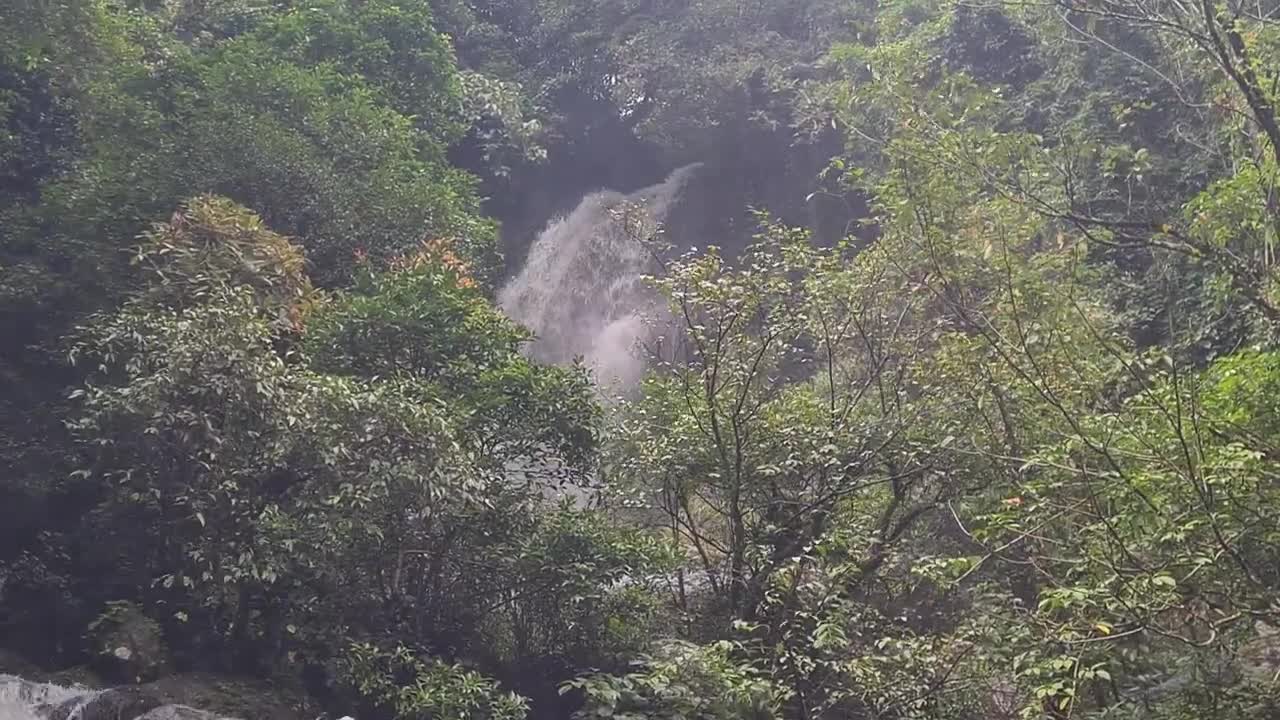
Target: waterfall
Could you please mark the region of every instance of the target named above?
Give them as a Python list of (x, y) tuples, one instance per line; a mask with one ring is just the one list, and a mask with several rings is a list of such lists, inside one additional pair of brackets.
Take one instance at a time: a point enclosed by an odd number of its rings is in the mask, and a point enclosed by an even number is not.
[(692, 173), (699, 167), (696, 163), (674, 171), (665, 181), (627, 195), (605, 190), (587, 195), (572, 212), (549, 223), (531, 247), (525, 266), (499, 293), (499, 304), (508, 316), (534, 331), (537, 337), (528, 350), (532, 356), (544, 362), (565, 364), (582, 357), (602, 388), (623, 390), (635, 386), (645, 371), (645, 360), (637, 350), (637, 343), (652, 336), (651, 319), (662, 310), (660, 301), (641, 279), (655, 270), (655, 258), (640, 239), (661, 225)]
[(220, 715), (176, 704), (163, 704), (160, 699), (147, 695), (137, 687), (127, 687), (102, 690), (94, 690), (78, 686), (68, 687), (23, 679), (12, 675), (0, 674), (0, 720), (114, 720), (121, 716), (145, 720), (231, 720)]
[(70, 688), (44, 683), (26, 681), (10, 675), (0, 675), (0, 720), (39, 720), (54, 713), (57, 717), (78, 718), (82, 707), (100, 694), (96, 691), (78, 687)]

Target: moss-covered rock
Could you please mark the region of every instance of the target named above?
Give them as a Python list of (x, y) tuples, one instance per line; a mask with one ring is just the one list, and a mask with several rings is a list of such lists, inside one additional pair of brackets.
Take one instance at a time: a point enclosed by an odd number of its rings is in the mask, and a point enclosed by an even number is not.
[(130, 602), (109, 603), (107, 609), (89, 626), (89, 638), (94, 654), (94, 668), (107, 680), (118, 683), (141, 683), (153, 680), (166, 672), (170, 666), (170, 655), (159, 624), (147, 616), (141, 608)]

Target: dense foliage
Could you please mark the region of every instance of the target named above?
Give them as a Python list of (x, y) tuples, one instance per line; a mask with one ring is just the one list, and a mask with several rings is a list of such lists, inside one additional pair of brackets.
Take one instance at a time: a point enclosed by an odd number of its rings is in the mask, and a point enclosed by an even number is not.
[[(0, 569), (0, 642), (48, 666), (94, 661), (93, 639), (137, 613), (167, 644), (177, 669), (293, 678), (331, 710), (395, 720), (540, 717), (869, 719), (1116, 718), (1259, 720), (1280, 714), (1280, 276), (1280, 6), (1265, 2), (720, 1), (392, 0), (16, 0), (0, 11)], [(670, 327), (641, 387), (601, 404), (587, 368), (544, 366), (521, 353), (531, 336), (492, 304), (505, 246), (517, 262), (531, 230), (597, 184), (636, 188), (691, 160), (705, 167), (652, 245)]]

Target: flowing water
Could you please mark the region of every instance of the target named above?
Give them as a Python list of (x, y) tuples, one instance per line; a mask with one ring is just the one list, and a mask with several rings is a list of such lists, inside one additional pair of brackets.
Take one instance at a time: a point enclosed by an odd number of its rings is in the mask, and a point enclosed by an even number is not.
[(59, 716), (62, 710), (68, 711), (65, 717), (69, 720), (79, 717), (81, 708), (99, 694), (97, 691), (76, 687), (69, 688), (50, 684), (27, 681), (10, 675), (0, 675), (0, 720), (39, 720), (57, 709)]
[[(664, 182), (627, 194), (603, 190), (586, 196), (572, 212), (551, 222), (532, 245), (525, 267), (499, 294), (499, 303), (507, 314), (537, 334), (528, 352), (541, 361), (565, 364), (582, 357), (604, 392), (633, 388), (645, 370), (646, 361), (637, 344), (656, 337), (655, 319), (662, 316), (661, 302), (641, 278), (657, 269), (652, 250), (643, 240), (661, 226), (697, 165), (677, 169)], [(0, 720), (43, 720), (54, 717), (70, 720), (97, 720), (93, 701), (106, 699), (105, 692), (29, 681), (8, 675), (0, 675)], [(145, 713), (138, 720), (217, 720), (213, 714), (181, 706), (165, 705)]]
[(662, 224), (687, 181), (699, 166), (695, 164), (675, 170), (664, 182), (627, 194), (603, 190), (586, 196), (572, 212), (551, 222), (532, 245), (524, 269), (499, 292), (499, 304), (510, 317), (534, 331), (537, 337), (528, 350), (532, 356), (544, 362), (566, 364), (581, 357), (604, 390), (624, 390), (637, 384), (647, 364), (637, 344), (654, 336), (653, 320), (661, 314), (661, 304), (642, 278), (656, 270), (652, 249), (642, 240)]
[[(129, 690), (94, 690), (78, 686), (68, 687), (27, 680), (12, 675), (0, 674), (0, 720), (116, 720), (121, 708), (128, 706)], [(152, 707), (136, 717), (136, 720), (231, 720), (215, 714), (181, 705), (165, 704)], [(135, 717), (132, 712), (127, 717)]]

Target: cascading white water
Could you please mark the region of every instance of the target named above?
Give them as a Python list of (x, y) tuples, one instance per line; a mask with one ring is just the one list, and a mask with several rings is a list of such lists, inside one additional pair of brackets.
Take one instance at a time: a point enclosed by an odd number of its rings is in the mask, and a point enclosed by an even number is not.
[(664, 221), (686, 182), (699, 166), (695, 164), (675, 170), (664, 182), (626, 195), (606, 190), (587, 195), (571, 213), (551, 222), (532, 245), (524, 269), (499, 292), (500, 305), (509, 316), (537, 333), (529, 353), (543, 362), (566, 364), (581, 356), (604, 389), (625, 389), (635, 385), (645, 370), (645, 361), (637, 351), (637, 342), (650, 336), (648, 321), (660, 308), (652, 290), (641, 279), (655, 269), (651, 252), (637, 236), (637, 223), (642, 236)]
[(0, 675), (0, 720), (40, 720), (47, 710), (58, 708), (70, 711), (63, 715), (60, 711), (59, 716), (70, 717), (77, 716), (79, 708), (90, 701), (99, 694), (97, 691), (76, 687), (69, 688), (45, 683), (33, 682), (9, 675)]
[[(0, 720), (47, 720), (52, 717), (61, 720), (112, 720), (118, 716), (119, 703), (112, 703), (113, 694), (121, 690), (94, 690), (78, 686), (68, 687), (27, 680), (12, 675), (0, 674)], [(161, 704), (137, 716), (135, 720), (233, 720), (216, 714), (181, 705)]]

